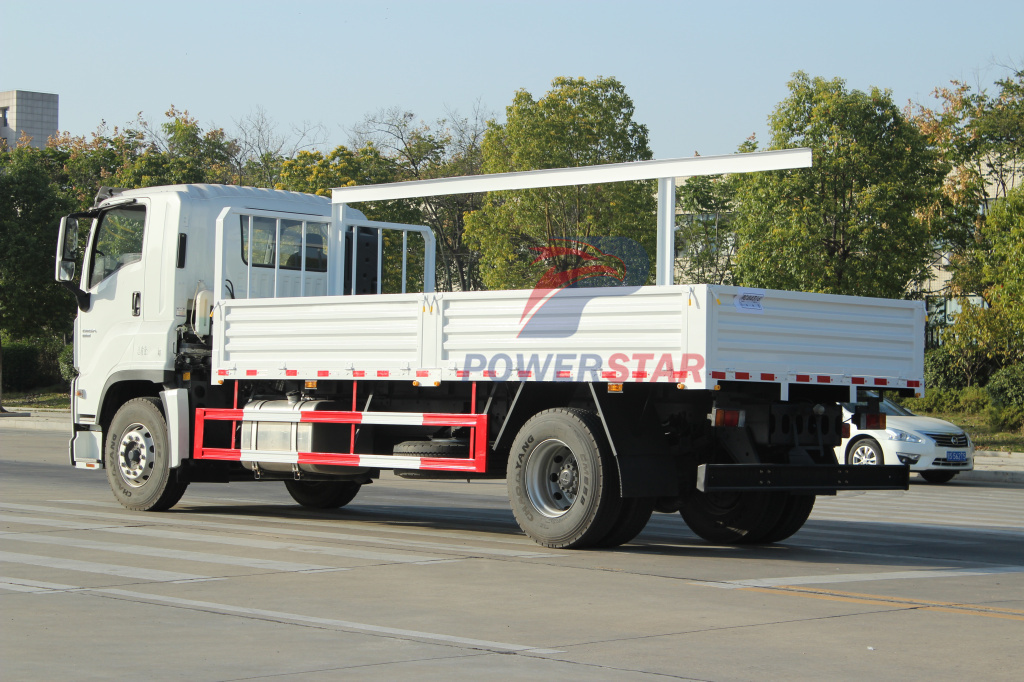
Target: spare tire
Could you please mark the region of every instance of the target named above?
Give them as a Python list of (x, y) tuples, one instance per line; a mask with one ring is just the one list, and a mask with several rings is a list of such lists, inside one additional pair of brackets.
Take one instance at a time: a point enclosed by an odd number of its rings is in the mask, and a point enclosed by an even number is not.
[(431, 456), (436, 457), (469, 457), (469, 444), (467, 439), (451, 438), (440, 439), (405, 441), (394, 445), (393, 455)]

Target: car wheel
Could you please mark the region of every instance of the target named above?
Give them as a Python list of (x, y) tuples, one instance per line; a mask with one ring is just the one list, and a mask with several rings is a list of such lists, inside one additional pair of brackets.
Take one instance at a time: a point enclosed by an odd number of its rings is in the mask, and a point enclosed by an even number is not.
[(953, 479), (956, 476), (957, 472), (949, 471), (921, 471), (920, 474), (923, 479), (929, 483), (938, 484), (946, 483)]
[(855, 442), (847, 451), (846, 463), (849, 465), (880, 465), (884, 464), (884, 457), (882, 449), (878, 442), (871, 438), (864, 438)]

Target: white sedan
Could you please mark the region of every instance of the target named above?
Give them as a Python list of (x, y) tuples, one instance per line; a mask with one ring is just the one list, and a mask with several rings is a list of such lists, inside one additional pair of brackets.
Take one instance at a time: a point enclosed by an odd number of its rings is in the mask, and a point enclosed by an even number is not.
[(859, 430), (851, 417), (856, 405), (850, 402), (843, 405), (845, 421), (851, 424), (851, 435), (834, 448), (838, 462), (854, 465), (907, 464), (912, 472), (917, 472), (929, 483), (944, 483), (949, 481), (959, 472), (972, 470), (975, 448), (969, 436), (960, 428), (946, 421), (917, 415), (885, 398), (880, 404), (880, 411), (886, 415), (886, 429)]

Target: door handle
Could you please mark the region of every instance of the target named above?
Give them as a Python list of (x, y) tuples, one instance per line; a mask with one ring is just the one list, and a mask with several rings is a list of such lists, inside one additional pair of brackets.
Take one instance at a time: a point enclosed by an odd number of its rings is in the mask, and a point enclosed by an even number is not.
[(141, 292), (135, 291), (132, 295), (132, 301), (131, 305), (132, 309), (132, 316), (140, 316), (141, 312)]

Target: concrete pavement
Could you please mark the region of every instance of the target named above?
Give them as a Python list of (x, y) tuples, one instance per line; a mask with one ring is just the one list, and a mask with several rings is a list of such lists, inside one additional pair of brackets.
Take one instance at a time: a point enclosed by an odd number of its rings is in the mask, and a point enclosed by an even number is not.
[[(975, 452), (975, 469), (970, 472), (963, 472), (953, 480), (1024, 484), (1024, 453), (980, 450)], [(65, 410), (9, 408), (10, 412), (0, 414), (0, 428), (8, 428), (55, 431), (66, 431), (70, 438), (70, 412)]]

